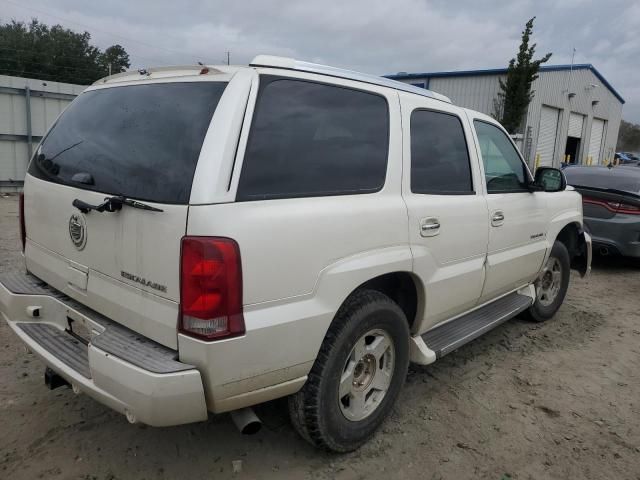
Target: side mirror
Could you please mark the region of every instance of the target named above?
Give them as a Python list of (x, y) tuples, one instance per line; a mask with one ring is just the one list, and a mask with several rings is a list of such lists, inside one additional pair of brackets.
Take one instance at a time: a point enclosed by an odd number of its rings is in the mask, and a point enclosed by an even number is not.
[(538, 187), (541, 190), (547, 192), (557, 192), (565, 190), (567, 185), (566, 179), (563, 173), (560, 169), (549, 167), (539, 167), (535, 173), (534, 185)]

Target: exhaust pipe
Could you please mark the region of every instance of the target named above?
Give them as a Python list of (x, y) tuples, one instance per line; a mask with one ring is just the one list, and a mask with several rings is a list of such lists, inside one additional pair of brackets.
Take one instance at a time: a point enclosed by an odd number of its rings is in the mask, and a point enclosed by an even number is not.
[(258, 432), (262, 426), (262, 422), (256, 415), (252, 408), (248, 407), (242, 409), (231, 411), (230, 414), (233, 421), (236, 426), (241, 433), (247, 435), (252, 435)]
[(610, 248), (602, 246), (604, 247), (600, 247), (599, 251), (600, 255), (604, 256), (608, 256), (610, 253), (609, 249)]

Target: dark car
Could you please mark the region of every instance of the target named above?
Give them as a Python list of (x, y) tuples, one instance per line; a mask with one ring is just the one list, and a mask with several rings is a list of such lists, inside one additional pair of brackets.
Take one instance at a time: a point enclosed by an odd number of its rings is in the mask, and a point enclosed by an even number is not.
[(639, 157), (629, 152), (617, 152), (614, 156), (614, 160), (619, 164), (623, 165), (626, 164), (634, 164), (640, 161)]
[(614, 167), (572, 167), (564, 170), (568, 184), (574, 187), (582, 194), (584, 221), (592, 236), (594, 251), (603, 254), (616, 254), (632, 257), (640, 257), (640, 167), (633, 165)]

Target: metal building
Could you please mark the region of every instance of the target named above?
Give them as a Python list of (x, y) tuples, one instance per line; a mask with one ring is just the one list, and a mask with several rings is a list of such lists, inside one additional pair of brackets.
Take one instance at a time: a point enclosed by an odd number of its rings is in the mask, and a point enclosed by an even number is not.
[(22, 186), (28, 162), (34, 149), (46, 131), (69, 103), (86, 88), (85, 86), (0, 75), (0, 192), (17, 192)]
[[(588, 164), (602, 164), (611, 161), (614, 157), (624, 100), (606, 79), (590, 64), (541, 66), (538, 79), (533, 84), (534, 97), (529, 107), (522, 130), (512, 135), (530, 166), (550, 165), (559, 166), (561, 162)], [(470, 71), (423, 73), (398, 73), (387, 77), (432, 90), (450, 97), (455, 104), (491, 115), (495, 112), (494, 100), (498, 99), (499, 79), (506, 79), (507, 68)]]

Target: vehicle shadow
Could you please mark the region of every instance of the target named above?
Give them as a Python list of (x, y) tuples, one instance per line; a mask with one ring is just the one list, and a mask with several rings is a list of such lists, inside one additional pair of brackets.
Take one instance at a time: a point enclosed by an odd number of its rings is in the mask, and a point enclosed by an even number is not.
[(601, 271), (611, 273), (615, 273), (616, 270), (629, 271), (640, 270), (640, 258), (625, 257), (618, 255), (608, 255), (606, 256), (595, 254), (592, 260), (592, 270), (597, 271)]

